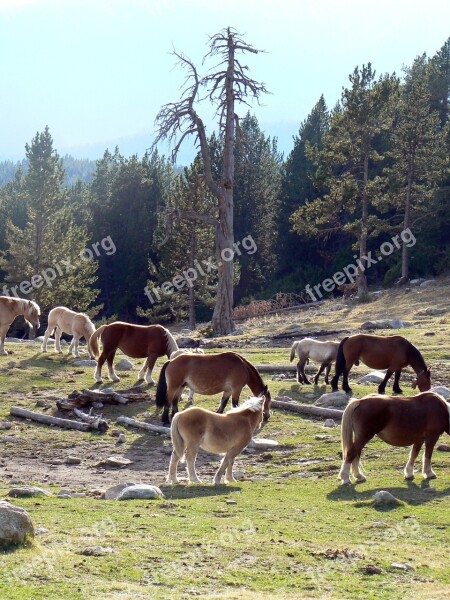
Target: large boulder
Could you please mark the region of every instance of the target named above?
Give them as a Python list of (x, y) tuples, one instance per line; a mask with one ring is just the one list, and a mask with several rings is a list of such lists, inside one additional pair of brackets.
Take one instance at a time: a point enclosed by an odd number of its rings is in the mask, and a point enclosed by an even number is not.
[(146, 499), (144, 500), (151, 499), (164, 498), (162, 491), (156, 486), (145, 484), (139, 484), (127, 487), (118, 495), (117, 500)]
[(341, 409), (346, 407), (351, 397), (343, 391), (334, 392), (326, 393), (319, 397), (317, 401), (316, 400), (316, 405), (321, 407), (328, 408), (334, 408)]
[(113, 486), (105, 490), (104, 499), (107, 500), (117, 500), (119, 495), (122, 493), (125, 488), (130, 487), (137, 485), (135, 482), (126, 482), (128, 483), (124, 483)]
[(34, 537), (34, 528), (30, 516), (25, 510), (6, 501), (0, 501), (0, 547), (8, 547), (13, 545), (17, 545), (25, 543), (27, 539)]

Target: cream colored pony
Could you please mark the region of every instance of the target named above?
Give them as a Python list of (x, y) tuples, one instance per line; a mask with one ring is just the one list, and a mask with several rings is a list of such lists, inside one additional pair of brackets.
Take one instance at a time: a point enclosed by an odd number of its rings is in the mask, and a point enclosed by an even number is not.
[(249, 443), (255, 430), (260, 427), (264, 416), (265, 397), (252, 397), (239, 407), (232, 409), (225, 414), (220, 414), (198, 407), (193, 407), (177, 414), (173, 417), (171, 425), (171, 435), (173, 447), (167, 482), (173, 484), (178, 483), (177, 472), (178, 463), (186, 458), (189, 483), (201, 483), (196, 473), (195, 464), (197, 453), (200, 448), (212, 453), (225, 455), (214, 478), (214, 484), (219, 485), (225, 473), (225, 483), (234, 482), (233, 471), (234, 460)]
[(23, 316), (28, 325), (32, 328), (36, 330), (40, 327), (39, 317), (40, 315), (40, 308), (36, 302), (26, 299), (14, 298), (7, 296), (0, 296), (0, 355), (6, 355), (8, 354), (4, 347), (4, 342), (9, 328), (17, 316)]
[[(62, 353), (60, 342), (62, 332), (74, 336), (68, 350), (68, 354), (72, 353), (79, 358), (78, 346), (80, 338), (84, 337), (89, 345), (90, 336), (95, 332), (95, 326), (86, 314), (81, 313), (77, 313), (65, 307), (60, 306), (51, 310), (48, 317), (48, 326), (46, 330), (41, 348), (43, 352), (47, 352), (47, 345), (49, 336), (55, 333), (55, 352)], [(91, 358), (93, 357), (90, 352)]]
[[(200, 348), (190, 348), (186, 349), (180, 349), (172, 352), (170, 356), (170, 360), (171, 360), (182, 354), (204, 354), (204, 351)], [(189, 388), (189, 393), (188, 400), (186, 404), (186, 408), (192, 406), (194, 402), (194, 391)]]
[(297, 379), (299, 383), (310, 384), (305, 373), (304, 368), (311, 358), (312, 362), (320, 363), (320, 367), (314, 378), (314, 384), (317, 385), (322, 372), (326, 369), (325, 376), (325, 383), (329, 384), (329, 375), (332, 365), (336, 360), (337, 355), (340, 342), (328, 341), (321, 341), (309, 338), (305, 338), (294, 342), (291, 348), (290, 361), (292, 362), (296, 354), (299, 359), (297, 366)]

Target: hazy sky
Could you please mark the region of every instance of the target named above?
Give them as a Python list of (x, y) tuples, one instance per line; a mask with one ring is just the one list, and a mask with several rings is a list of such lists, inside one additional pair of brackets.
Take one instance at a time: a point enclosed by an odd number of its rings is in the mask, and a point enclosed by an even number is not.
[[(154, 119), (161, 105), (178, 97), (183, 74), (173, 67), (175, 58), (168, 53), (173, 46), (199, 62), (206, 51), (208, 36), (229, 25), (244, 34), (246, 41), (268, 52), (247, 59), (254, 79), (263, 80), (272, 94), (264, 97), (264, 106), (254, 108), (260, 124), (267, 134), (279, 136), (281, 150), (288, 152), (292, 146), (292, 138), (322, 93), (330, 107), (334, 105), (354, 68), (370, 61), (378, 73), (400, 71), (403, 65), (409, 65), (417, 55), (426, 52), (430, 57), (443, 45), (449, 34), (450, 4), (447, 0), (270, 0), (230, 0), (218, 3), (211, 0), (0, 0), (0, 160), (24, 157), (24, 145), (48, 124), (59, 154), (70, 153), (76, 157), (99, 158), (106, 147), (113, 148), (117, 143), (124, 154), (137, 153), (141, 156), (152, 141)], [(190, 157), (190, 150), (186, 147), (180, 162)]]

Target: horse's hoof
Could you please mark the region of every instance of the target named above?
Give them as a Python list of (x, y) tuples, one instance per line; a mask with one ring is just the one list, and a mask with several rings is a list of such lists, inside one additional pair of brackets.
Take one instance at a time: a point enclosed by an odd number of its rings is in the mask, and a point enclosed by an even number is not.
[(433, 472), (429, 474), (424, 474), (424, 478), (425, 480), (429, 480), (436, 479), (437, 477), (435, 473)]
[(403, 390), (399, 388), (400, 389), (393, 389), (393, 393), (398, 394), (403, 394)]
[(404, 477), (406, 481), (413, 481), (414, 479), (414, 474), (410, 475), (406, 475), (405, 473), (405, 477)]
[(362, 476), (357, 478), (356, 479), (356, 483), (358, 484), (366, 482), (366, 477)]
[(341, 485), (344, 486), (351, 486), (351, 481), (349, 480), (342, 480)]

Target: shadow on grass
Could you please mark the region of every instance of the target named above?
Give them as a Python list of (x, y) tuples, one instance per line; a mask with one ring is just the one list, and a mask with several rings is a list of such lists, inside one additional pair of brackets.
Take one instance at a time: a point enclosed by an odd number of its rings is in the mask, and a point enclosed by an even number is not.
[[(388, 487), (381, 486), (376, 488), (368, 489), (363, 489), (364, 484), (360, 484), (345, 486), (341, 485), (327, 495), (327, 499), (335, 501), (352, 501), (356, 503), (355, 507), (360, 507), (367, 506), (372, 504), (374, 494), (381, 490), (389, 492), (401, 502), (412, 506), (425, 504), (437, 499), (445, 498), (450, 496), (450, 486), (440, 491), (432, 487), (431, 482), (427, 480), (423, 480), (420, 484), (410, 481), (405, 481), (404, 486)], [(394, 505), (385, 505), (373, 506), (374, 509), (382, 512), (386, 512), (399, 507), (400, 505), (392, 504)]]

